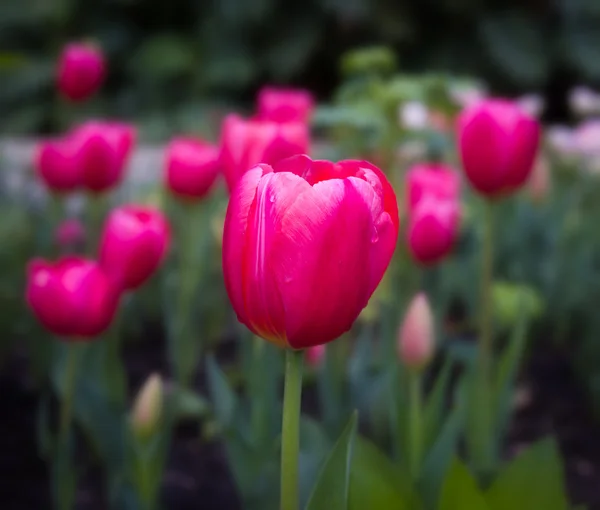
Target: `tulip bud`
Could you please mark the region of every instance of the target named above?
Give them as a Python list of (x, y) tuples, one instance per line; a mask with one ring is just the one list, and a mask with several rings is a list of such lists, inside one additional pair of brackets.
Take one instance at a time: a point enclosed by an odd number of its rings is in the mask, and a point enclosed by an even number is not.
[(70, 251), (82, 246), (83, 246), (85, 239), (85, 230), (83, 224), (78, 219), (72, 218), (63, 221), (56, 230), (55, 237), (56, 244), (64, 251)]
[(534, 202), (539, 203), (544, 201), (550, 193), (552, 184), (550, 169), (547, 159), (539, 157), (529, 180), (529, 192), (531, 197)]
[(540, 135), (540, 127), (537, 121), (525, 113), (512, 101), (498, 99), (488, 99), (463, 110), (459, 118), (459, 149), (466, 177), (474, 188), (480, 193), (491, 198), (502, 196), (516, 191), (526, 182), (531, 172), (537, 153)]
[(37, 148), (34, 164), (38, 175), (48, 189), (53, 192), (58, 193), (70, 192), (76, 190), (82, 183), (80, 168), (76, 160), (77, 146), (69, 136), (62, 138), (42, 141)]
[(314, 107), (314, 99), (309, 91), (302, 89), (280, 88), (266, 86), (259, 91), (257, 101), (258, 119), (266, 121), (272, 121), (280, 123), (297, 122), (305, 123), (309, 121)]
[(451, 168), (443, 164), (427, 163), (421, 163), (412, 167), (406, 174), (408, 202), (408, 211), (410, 213), (425, 194), (430, 194), (441, 199), (458, 200), (460, 193), (460, 178), (458, 173)]
[(146, 381), (136, 397), (131, 415), (131, 427), (136, 437), (141, 441), (146, 441), (152, 437), (159, 429), (162, 416), (163, 406), (163, 383), (159, 374), (152, 374)]
[(309, 348), (305, 350), (305, 358), (308, 366), (315, 368), (320, 366), (326, 353), (326, 349), (325, 345), (318, 345)]
[(101, 87), (105, 74), (105, 63), (103, 55), (100, 49), (93, 45), (82, 43), (71, 43), (64, 48), (58, 63), (58, 87), (60, 92), (67, 98), (75, 102), (85, 100), (95, 93)]
[(427, 298), (424, 293), (419, 293), (412, 300), (405, 315), (400, 331), (398, 341), (398, 352), (400, 359), (407, 367), (419, 370), (426, 366), (433, 356), (435, 347), (433, 318), (431, 309)]

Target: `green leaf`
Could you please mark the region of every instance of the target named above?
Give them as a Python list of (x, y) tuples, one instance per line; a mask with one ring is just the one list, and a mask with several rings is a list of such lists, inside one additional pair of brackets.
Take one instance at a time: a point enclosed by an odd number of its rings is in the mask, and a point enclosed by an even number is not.
[(225, 428), (230, 427), (237, 403), (236, 395), (230, 387), (228, 382), (225, 376), (215, 361), (213, 356), (207, 356), (207, 371), (208, 383), (215, 414), (220, 425)]
[(355, 411), (350, 420), (331, 451), (320, 473), (306, 508), (306, 510), (348, 510), (349, 506), (350, 478), (352, 456), (357, 427), (357, 415)]
[(434, 442), (442, 424), (442, 418), (446, 404), (446, 394), (449, 384), (454, 362), (451, 358), (447, 358), (440, 372), (437, 376), (432, 390), (427, 400), (426, 405), (424, 418), (425, 422), (425, 444), (427, 447)]
[(208, 401), (200, 395), (186, 388), (174, 384), (170, 397), (173, 403), (176, 420), (193, 419), (199, 419), (204, 417), (210, 413), (210, 405)]
[(569, 507), (565, 493), (562, 464), (557, 445), (553, 439), (543, 439), (518, 456), (506, 467), (500, 473), (488, 491), (487, 498), (491, 510), (529, 510), (533, 509), (556, 510), (567, 510)]
[(350, 476), (349, 510), (379, 509), (408, 510), (418, 510), (423, 507), (410, 480), (410, 476), (396, 466), (369, 441), (358, 436), (356, 440), (353, 455)]
[[(438, 510), (490, 510), (486, 502), (483, 495), (477, 485), (475, 480), (465, 465), (456, 458), (452, 464), (443, 485), (441, 498), (439, 503)], [(506, 507), (501, 510), (513, 510), (513, 507)], [(531, 507), (530, 510), (534, 508), (544, 508), (542, 507)]]
[(147, 39), (131, 57), (130, 64), (132, 71), (138, 75), (150, 79), (165, 79), (191, 72), (196, 62), (195, 57), (190, 48), (189, 42), (179, 36), (172, 34), (162, 34)]

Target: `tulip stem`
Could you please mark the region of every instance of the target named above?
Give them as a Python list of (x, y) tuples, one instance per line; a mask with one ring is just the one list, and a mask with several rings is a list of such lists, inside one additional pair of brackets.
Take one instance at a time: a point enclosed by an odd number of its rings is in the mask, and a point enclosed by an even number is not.
[(409, 422), (408, 427), (409, 438), (408, 451), (409, 471), (412, 478), (415, 482), (419, 479), (421, 467), (422, 452), (423, 444), (422, 430), (423, 426), (422, 419), (422, 378), (420, 370), (416, 370), (410, 369), (408, 375), (409, 410), (408, 417)]
[(282, 433), (281, 468), (281, 501), (280, 510), (299, 510), (299, 504), (299, 431), (301, 403), (303, 351), (288, 349), (286, 353), (285, 381), (283, 410)]
[(64, 393), (60, 416), (60, 427), (59, 432), (60, 436), (60, 444), (65, 447), (68, 442), (72, 415), (72, 409), (76, 384), (78, 359), (78, 345), (71, 343), (67, 347), (67, 357), (65, 374)]
[(479, 351), (478, 365), (479, 375), (477, 379), (477, 390), (479, 397), (477, 401), (477, 411), (478, 423), (476, 439), (476, 461), (478, 470), (483, 477), (488, 476), (493, 469), (494, 464), (493, 451), (493, 442), (492, 375), (493, 336), (492, 325), (492, 296), (493, 274), (493, 202), (485, 201), (484, 235), (482, 250), (481, 297), (481, 303)]

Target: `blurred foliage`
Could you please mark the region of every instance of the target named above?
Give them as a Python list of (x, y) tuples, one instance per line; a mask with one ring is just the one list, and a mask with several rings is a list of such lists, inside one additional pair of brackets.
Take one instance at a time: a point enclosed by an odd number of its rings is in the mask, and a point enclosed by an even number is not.
[(558, 0), (554, 2), (478, 0), (443, 1), (337, 0), (254, 0), (173, 0), (167, 3), (154, 0), (102, 0), (92, 3), (81, 0), (3, 0), (0, 6), (0, 109), (3, 113), (2, 132), (23, 133), (61, 128), (56, 119), (63, 105), (55, 99), (53, 84), (55, 59), (64, 43), (73, 39), (90, 39), (99, 42), (106, 52), (110, 65), (109, 79), (100, 97), (84, 110), (106, 115), (136, 117), (152, 125), (159, 117), (171, 131), (189, 125), (182, 120), (192, 110), (197, 118), (210, 104), (249, 103), (256, 89), (264, 82), (292, 83), (309, 88), (326, 97), (339, 85), (338, 62), (344, 51), (366, 44), (380, 44), (393, 49), (393, 54), (372, 48), (341, 61), (344, 74), (360, 65), (365, 58), (377, 60), (380, 69), (390, 69), (397, 60), (405, 71), (430, 71), (481, 76), (502, 91), (513, 92), (545, 88), (557, 73), (567, 73), (572, 81), (600, 81), (600, 8), (595, 0)]

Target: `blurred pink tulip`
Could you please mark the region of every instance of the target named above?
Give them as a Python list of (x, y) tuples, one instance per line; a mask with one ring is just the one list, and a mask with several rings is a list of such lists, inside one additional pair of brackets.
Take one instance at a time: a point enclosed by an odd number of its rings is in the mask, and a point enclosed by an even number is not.
[(528, 188), (529, 186), (529, 193), (533, 201), (539, 203), (543, 202), (547, 198), (551, 191), (552, 186), (550, 168), (549, 162), (544, 157), (539, 157), (535, 165), (532, 173), (529, 179)]
[(410, 253), (415, 260), (424, 265), (431, 265), (439, 262), (452, 251), (459, 232), (460, 206), (457, 200), (438, 198), (436, 196), (427, 194), (419, 200), (409, 217), (408, 236), (408, 244)]
[(326, 353), (326, 349), (325, 345), (318, 345), (306, 349), (305, 353), (305, 357), (307, 365), (314, 368), (320, 366), (324, 359)]
[(400, 331), (398, 339), (398, 352), (400, 359), (404, 365), (410, 368), (419, 370), (428, 364), (433, 356), (435, 346), (433, 316), (427, 297), (424, 293), (419, 293), (412, 300), (405, 315)]
[(110, 213), (104, 226), (100, 242), (99, 262), (104, 271), (116, 280), (124, 290), (133, 290), (140, 286), (153, 275), (165, 257), (170, 241), (169, 223), (161, 212), (151, 207), (134, 205), (125, 205), (115, 209)]
[(408, 210), (412, 211), (425, 194), (431, 194), (440, 199), (458, 200), (460, 193), (460, 177), (458, 173), (448, 166), (437, 163), (421, 163), (412, 167), (406, 174), (408, 202)]
[(260, 163), (272, 165), (283, 159), (298, 154), (304, 154), (309, 152), (310, 138), (308, 126), (304, 123), (279, 123), (270, 121), (246, 120), (234, 114), (229, 114), (222, 123), (220, 159), (230, 193), (239, 179), (247, 170)]
[(63, 249), (70, 249), (82, 245), (85, 240), (85, 229), (82, 223), (78, 219), (72, 218), (63, 221), (58, 227), (55, 234), (56, 244)]
[(34, 163), (37, 173), (50, 192), (59, 193), (71, 192), (77, 189), (81, 184), (81, 176), (80, 167), (77, 161), (77, 144), (69, 137), (65, 137), (42, 141), (37, 146)]
[(514, 102), (500, 99), (488, 99), (480, 102), (468, 108), (461, 113), (458, 123), (459, 131), (459, 148), (466, 177), (478, 192), (490, 198), (506, 195), (519, 189), (528, 179), (536, 157), (540, 138), (540, 127), (537, 121), (524, 113)]
[(258, 119), (282, 123), (295, 122), (307, 123), (310, 119), (314, 106), (314, 99), (311, 93), (306, 89), (281, 88), (266, 86), (259, 91), (257, 104), (258, 114)]
[(28, 267), (26, 298), (28, 304), (40, 322), (50, 331), (68, 340), (82, 340), (100, 335), (108, 328), (115, 314), (119, 302), (120, 290), (102, 270), (96, 262), (78, 257), (65, 257), (54, 263), (39, 259), (32, 260)]
[(81, 179), (83, 187), (93, 192), (103, 192), (115, 187), (121, 182), (127, 162), (136, 139), (136, 128), (129, 124), (117, 122), (92, 120), (80, 125), (68, 135), (77, 146), (76, 163), (81, 174)]
[(382, 171), (368, 162), (348, 160), (337, 163), (311, 160), (308, 156), (300, 155), (279, 162), (273, 167), (263, 164), (256, 166), (245, 173), (230, 197), (223, 234), (223, 268), (226, 288), (239, 320), (255, 334), (280, 346), (301, 349), (327, 343), (349, 330), (384, 275), (396, 246), (399, 224), (397, 203), (394, 192)]
[(191, 199), (200, 199), (208, 194), (215, 182), (221, 167), (220, 162), (220, 153), (219, 148), (199, 139), (183, 138), (175, 138), (169, 144), (166, 151), (165, 176), (166, 185), (172, 193), (182, 198)]
[(100, 48), (90, 44), (82, 43), (69, 43), (63, 50), (58, 63), (58, 68), (57, 77), (59, 90), (63, 96), (74, 102), (82, 101), (87, 99), (97, 91), (103, 83), (105, 75), (105, 60)]

